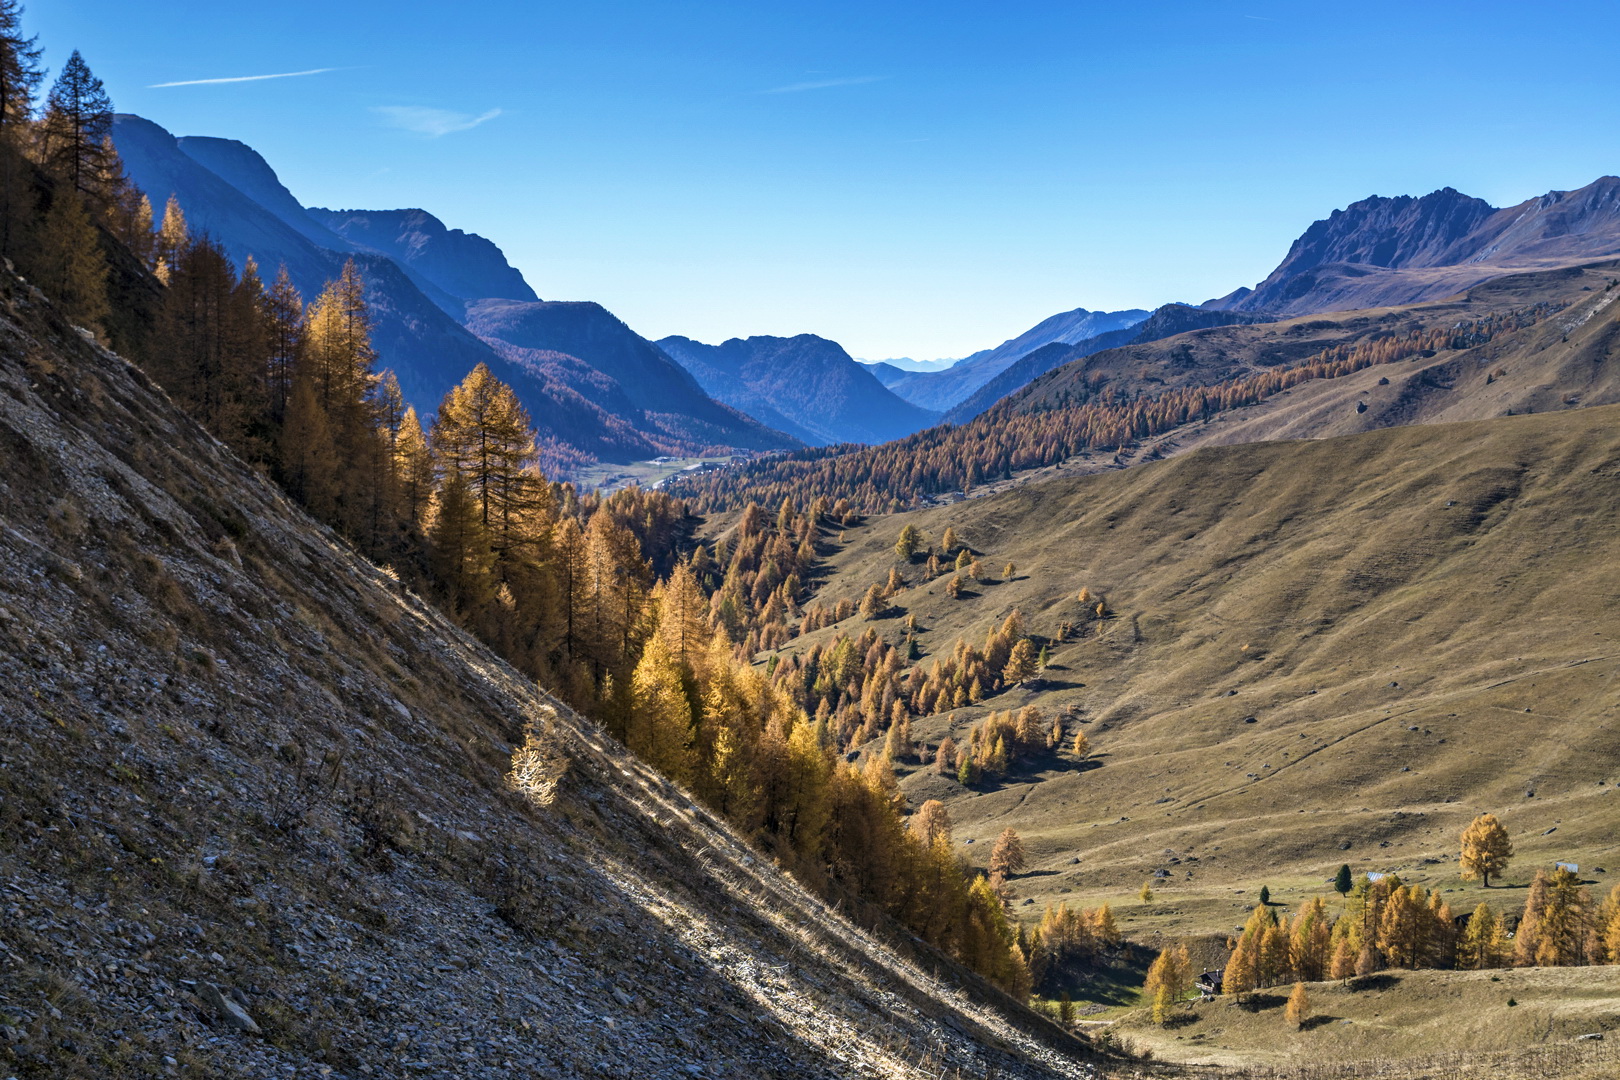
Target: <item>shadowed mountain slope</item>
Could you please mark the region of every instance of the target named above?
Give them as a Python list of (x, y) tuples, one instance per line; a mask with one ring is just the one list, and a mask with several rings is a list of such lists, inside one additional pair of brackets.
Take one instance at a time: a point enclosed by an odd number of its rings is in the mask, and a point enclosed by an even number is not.
[[(562, 476), (583, 457), (621, 462), (719, 447), (784, 447), (794, 443), (735, 414), (688, 385), (673, 396), (655, 399), (617, 385), (615, 374), (597, 369), (589, 358), (497, 349), (460, 324), (467, 302), (427, 278), (428, 273), (457, 288), (504, 279), (513, 293), (527, 289), (513, 269), (503, 278), (504, 257), (483, 239), (446, 231), (429, 215), (390, 214), (344, 219), (345, 225), (375, 241), (394, 227), (386, 243), (413, 258), (406, 264), (337, 235), (308, 215), (254, 150), (230, 139), (176, 138), (140, 117), (120, 115), (114, 135), (129, 174), (159, 208), (171, 192), (177, 196), (193, 232), (211, 235), (240, 268), (251, 255), (267, 280), (284, 264), (306, 301), (314, 298), (352, 256), (363, 273), (375, 322), (373, 340), (385, 366), (395, 371), (407, 399), (426, 415), (436, 410), (445, 393), (481, 361), (513, 388), (528, 409), (541, 436), (547, 471)], [(629, 373), (643, 383), (676, 385), (689, 380), (672, 361), (653, 359), (647, 369), (664, 369), (653, 376), (632, 368)], [(255, 194), (253, 198), (204, 164), (211, 161)], [(449, 255), (469, 252), (473, 266), (457, 268)], [(635, 336), (604, 312), (600, 314), (626, 335)], [(688, 420), (677, 414), (682, 407), (695, 410)], [(642, 352), (657, 352), (642, 341)]]
[(1016, 337), (994, 348), (975, 353), (943, 371), (915, 373), (890, 385), (896, 394), (918, 406), (944, 412), (960, 403), (991, 379), (1002, 373), (1021, 358), (1041, 347), (1055, 342), (1073, 344), (1134, 325), (1147, 317), (1149, 313), (1138, 309), (1109, 312), (1095, 312), (1081, 308), (1052, 316)]
[(418, 1075), (472, 1078), (610, 1076), (936, 1077), (941, 1070), (1031, 1078), (1094, 1075), (1078, 1044), (930, 954), (902, 957), (779, 874), (678, 789), (659, 779), (308, 518), (175, 408), (137, 369), (87, 343), (17, 278), (0, 278), (0, 439), (10, 465), (0, 489), (0, 641), (0, 1004), (0, 1070), (23, 1079), (156, 1076), (177, 1070), (213, 1077)]
[(790, 338), (763, 336), (729, 340), (715, 347), (678, 336), (661, 339), (657, 345), (690, 372), (709, 394), (773, 427), (793, 433), (808, 443), (817, 445), (850, 442), (873, 443), (903, 437), (938, 420), (938, 414), (910, 404), (885, 387), (871, 370), (853, 360), (839, 344), (807, 333)]
[(1205, 305), (1211, 307), (1290, 314), (1346, 310), (1437, 300), (1504, 273), (1577, 264), (1620, 253), (1620, 178), (1607, 176), (1573, 192), (1554, 191), (1502, 210), (1448, 188), (1420, 197), (1370, 197), (1314, 223), (1295, 241), (1283, 262), (1259, 285)]
[[(785, 449), (799, 441), (770, 428), (707, 395), (697, 381), (663, 351), (636, 333), (600, 305), (593, 302), (528, 302), (499, 299), (479, 299), (467, 304), (467, 326), (514, 362), (525, 365), (542, 363), (556, 353), (576, 358), (614, 383), (614, 390), (644, 415), (642, 424), (671, 442), (703, 447), (734, 447), (754, 450)], [(580, 392), (590, 398), (591, 390), (582, 384)]]
[(491, 297), (527, 301), (539, 300), (519, 271), (509, 265), (500, 249), (489, 239), (457, 229), (451, 230), (430, 213), (420, 209), (382, 211), (309, 209), (308, 215), (355, 246), (380, 252), (409, 268), (452, 296), (467, 299)]
[(1103, 351), (1128, 345), (1146, 343), (1201, 329), (1269, 321), (1271, 316), (1238, 312), (1212, 311), (1181, 304), (1162, 305), (1141, 322), (1087, 339), (1076, 344), (1054, 343), (1038, 349), (1015, 362), (946, 414), (945, 422), (963, 423), (984, 412), (1004, 397), (1017, 391), (1045, 373)]

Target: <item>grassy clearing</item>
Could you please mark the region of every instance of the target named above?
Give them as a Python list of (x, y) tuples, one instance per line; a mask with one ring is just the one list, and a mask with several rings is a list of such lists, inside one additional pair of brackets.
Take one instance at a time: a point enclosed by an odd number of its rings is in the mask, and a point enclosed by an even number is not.
[(1389, 971), (1344, 985), (1334, 982), (1308, 984), (1312, 1015), (1300, 1030), (1285, 1021), (1283, 1013), (1289, 987), (1277, 987), (1251, 995), (1249, 1004), (1239, 1006), (1229, 998), (1192, 1006), (1162, 1027), (1152, 1025), (1144, 1008), (1120, 1017), (1113, 1030), (1141, 1047), (1150, 1048), (1157, 1060), (1206, 1065), (1273, 1065), (1414, 1059), (1445, 1050), (1480, 1055), (1576, 1042), (1580, 1036), (1599, 1032), (1611, 1040), (1620, 1028), (1620, 969), (1610, 968), (1524, 969), (1479, 972)]
[(698, 465), (709, 464), (722, 464), (731, 460), (729, 456), (713, 457), (669, 458), (625, 464), (602, 462), (580, 469), (575, 479), (580, 490), (599, 489), (605, 494), (628, 486), (653, 487), (672, 476)]
[[(990, 708), (1072, 709), (1097, 752), (1084, 767), (1062, 754), (1039, 758), (999, 782), (971, 788), (909, 765), (901, 783), (911, 801), (945, 800), (966, 854), (982, 864), (994, 836), (1009, 825), (1024, 835), (1031, 870), (1014, 882), (1024, 917), (1061, 898), (1090, 907), (1108, 899), (1130, 935), (1230, 933), (1265, 883), (1288, 906), (1319, 893), (1341, 863), (1455, 891), (1454, 908), (1486, 895), (1504, 909), (1522, 903), (1522, 889), (1483, 890), (1454, 880), (1458, 833), (1479, 811), (1501, 815), (1521, 853), (1503, 884), (1520, 885), (1553, 859), (1575, 860), (1601, 893), (1620, 866), (1615, 760), (1620, 760), (1620, 623), (1613, 601), (1620, 591), (1620, 410), (1608, 407), (1456, 425), (1404, 428), (1312, 443), (1264, 444), (1208, 450), (1122, 472), (1029, 485), (996, 497), (886, 518), (847, 531), (822, 599), (856, 598), (894, 566), (893, 537), (909, 521), (936, 542), (948, 524), (994, 568), (1014, 561), (1017, 574), (976, 585), (970, 599), (954, 600), (911, 565), (897, 607), (918, 617), (924, 661), (948, 653), (957, 637), (978, 641), (1016, 607), (1039, 635), (1076, 616), (1081, 585), (1105, 596), (1115, 616), (1053, 650), (1046, 688), (1004, 692), (976, 706), (913, 722), (915, 735), (933, 745), (950, 729), (958, 739)], [(794, 642), (796, 648), (868, 625), (854, 619)], [(1156, 901), (1140, 906), (1134, 895), (1152, 877)], [(871, 624), (898, 641), (902, 618)]]

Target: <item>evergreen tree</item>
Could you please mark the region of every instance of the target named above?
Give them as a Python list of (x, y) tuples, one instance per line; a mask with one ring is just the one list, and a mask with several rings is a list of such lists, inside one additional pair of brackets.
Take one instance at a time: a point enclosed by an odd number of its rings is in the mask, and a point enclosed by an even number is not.
[(1027, 637), (1019, 640), (1012, 647), (1002, 674), (1003, 683), (1008, 686), (1014, 686), (1034, 676), (1037, 670), (1037, 656), (1034, 646)]
[(20, 18), (24, 10), (18, 0), (0, 0), (0, 136), (9, 136), (28, 122), (33, 112), (34, 97), (44, 76), (44, 70), (40, 63), (41, 49), (36, 45), (37, 37), (23, 37)]
[[(270, 353), (268, 377), (268, 406), (272, 422), (279, 424), (284, 420), (292, 390), (293, 375), (300, 365), (304, 338), (303, 325), (304, 307), (302, 299), (284, 264), (279, 267), (277, 275), (269, 291), (266, 304), (270, 328)], [(183, 236), (184, 222), (177, 205), (171, 196), (170, 207), (178, 218), (179, 228)], [(166, 208), (164, 230), (169, 229), (169, 210)]]
[(1352, 873), (1348, 864), (1343, 864), (1336, 873), (1333, 886), (1335, 890), (1342, 896), (1347, 895), (1353, 886), (1353, 880)]
[(1461, 837), (1461, 854), (1459, 860), (1461, 876), (1467, 879), (1480, 878), (1485, 887), (1490, 887), (1490, 876), (1501, 875), (1513, 854), (1512, 844), (1505, 829), (1493, 814), (1486, 813), (1476, 817), (1464, 831)]
[(1457, 945), (1456, 962), (1458, 969), (1473, 970), (1500, 967), (1504, 959), (1505, 941), (1500, 921), (1488, 904), (1482, 901), (1473, 912)]
[(37, 266), (35, 271), (36, 283), (73, 322), (97, 332), (109, 314), (106, 286), (108, 270), (95, 228), (78, 194), (70, 190), (57, 190), (45, 218)]
[(47, 169), (64, 180), (72, 190), (99, 203), (106, 195), (98, 183), (108, 172), (107, 140), (111, 133), (113, 108), (100, 79), (95, 77), (76, 49), (62, 70), (48, 95), (39, 133), (43, 161)]
[(1301, 1028), (1311, 1012), (1305, 982), (1296, 982), (1285, 1006), (1285, 1019), (1297, 1029)]
[(920, 842), (927, 846), (932, 846), (938, 843), (950, 844), (952, 827), (948, 812), (943, 803), (935, 798), (924, 802), (911, 819), (910, 829)]
[(997, 837), (989, 861), (989, 869), (992, 874), (998, 874), (1005, 878), (1022, 871), (1026, 865), (1026, 855), (1020, 836), (1009, 826)]
[(922, 545), (924, 540), (922, 533), (913, 525), (908, 523), (901, 530), (894, 546), (896, 557), (903, 561), (909, 562)]
[(1191, 963), (1187, 948), (1182, 944), (1176, 944), (1161, 951), (1149, 967), (1144, 986), (1144, 992), (1153, 1002), (1151, 1015), (1154, 1023), (1163, 1024), (1168, 1021), (1170, 1007), (1184, 998), (1191, 984)]
[[(175, 195), (171, 194), (166, 202), (164, 213), (153, 248), (153, 265), (156, 275), (167, 285), (183, 252), (190, 246), (189, 228), (182, 210)], [(302, 307), (300, 302), (299, 318), (301, 323)]]
[(681, 673), (676, 658), (667, 648), (661, 638), (655, 636), (648, 643), (634, 672), (632, 687), (634, 706), (628, 730), (628, 746), (636, 754), (677, 782), (690, 783), (693, 778), (694, 757), (692, 751), (692, 712), (682, 685)]

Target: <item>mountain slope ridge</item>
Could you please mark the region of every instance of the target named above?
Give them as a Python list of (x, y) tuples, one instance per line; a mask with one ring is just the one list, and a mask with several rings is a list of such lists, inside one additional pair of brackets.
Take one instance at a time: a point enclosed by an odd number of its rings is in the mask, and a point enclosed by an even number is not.
[[(945, 1068), (1035, 1078), (1090, 1074), (1081, 1045), (1015, 1009), (947, 962), (905, 960), (782, 876), (679, 790), (647, 770), (302, 513), (169, 403), (138, 369), (86, 342), (16, 278), (0, 280), (0, 438), (18, 466), (0, 485), (0, 669), (6, 688), (0, 742), (0, 932), (7, 944), (0, 974), (6, 1068), (26, 1077), (146, 1076), (181, 1066), (212, 1076), (247, 1078), (300, 1070), (391, 1075), (400, 1067), (471, 1078), (596, 1075), (836, 1077), (860, 1070), (921, 1079)], [(513, 791), (504, 779), (514, 760), (539, 765), (538, 783)], [(232, 1030), (225, 998), (253, 1017), (263, 1036)]]
[(807, 434), (799, 436), (812, 444), (881, 442), (905, 436), (938, 420), (938, 414), (911, 404), (883, 385), (872, 371), (852, 359), (840, 345), (810, 333), (790, 337), (756, 336), (745, 339), (732, 338), (715, 347), (674, 335), (655, 343), (691, 373), (711, 395), (768, 423), (767, 416), (780, 416)]
[(1293, 315), (1435, 301), (1506, 273), (1573, 265), (1620, 254), (1620, 177), (1606, 176), (1574, 191), (1552, 191), (1500, 210), (1448, 187), (1424, 196), (1369, 197), (1313, 223), (1294, 243), (1279, 266), (1252, 290), (1241, 290), (1204, 306)]
[[(670, 360), (652, 357), (646, 362), (657, 375), (652, 384), (673, 386), (679, 393), (657, 400), (632, 387), (612, 387), (615, 376), (641, 378), (642, 371), (602, 372), (592, 356), (556, 358), (495, 348), (464, 325), (469, 305), (382, 252), (359, 247), (311, 219), (256, 151), (234, 140), (186, 137), (194, 157), (165, 129), (140, 117), (119, 115), (113, 132), (131, 177), (158, 204), (175, 192), (194, 232), (209, 232), (239, 268), (250, 256), (256, 258), (266, 279), (283, 263), (306, 301), (313, 300), (327, 281), (337, 278), (346, 258), (354, 258), (365, 279), (375, 321), (373, 339), (384, 366), (394, 370), (405, 396), (425, 416), (434, 413), (445, 394), (481, 362), (514, 388), (542, 436), (542, 458), (549, 472), (565, 479), (584, 457), (622, 462), (724, 446), (782, 449), (796, 443), (711, 400)], [(267, 209), (208, 168), (202, 160), (216, 163), (271, 203)], [(331, 235), (338, 247), (326, 248), (316, 241)], [(690, 424), (682, 423), (682, 408), (697, 414)], [(619, 323), (605, 314), (604, 325)], [(657, 352), (643, 342), (641, 352)]]

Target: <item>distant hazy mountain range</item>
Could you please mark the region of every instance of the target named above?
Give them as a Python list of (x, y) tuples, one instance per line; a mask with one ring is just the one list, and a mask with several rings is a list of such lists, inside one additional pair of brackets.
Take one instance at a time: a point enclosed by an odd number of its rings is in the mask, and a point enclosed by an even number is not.
[(1195, 330), (1290, 316), (1431, 301), (1513, 271), (1571, 265), (1620, 252), (1620, 178), (1606, 177), (1573, 192), (1554, 192), (1502, 210), (1448, 188), (1420, 197), (1371, 197), (1311, 224), (1265, 281), (1202, 304), (1103, 312), (1080, 308), (1056, 314), (996, 346), (956, 361), (854, 361), (839, 344), (814, 335), (736, 339), (712, 346), (679, 336), (648, 342), (597, 303), (542, 301), (491, 240), (447, 226), (424, 209), (342, 210), (303, 207), (255, 150), (232, 139), (173, 136), (148, 120), (123, 114), (115, 123), (115, 140), (130, 175), (158, 207), (174, 192), (194, 230), (210, 233), (239, 266), (252, 255), (268, 280), (282, 264), (309, 299), (353, 257), (366, 277), (379, 350), (418, 410), (432, 412), (445, 392), (481, 361), (514, 387), (531, 412), (557, 469), (584, 458), (621, 462), (664, 454), (726, 449), (759, 450), (900, 438), (939, 421), (965, 422), (1043, 375), (1122, 346), (1136, 346)]
[(363, 211), (305, 210), (258, 153), (236, 140), (175, 136), (139, 116), (119, 115), (113, 136), (128, 173), (159, 209), (171, 193), (176, 196), (194, 233), (207, 232), (240, 267), (251, 255), (268, 281), (283, 264), (308, 301), (353, 257), (365, 278), (375, 321), (374, 340), (385, 365), (393, 368), (408, 399), (425, 413), (433, 412), (446, 392), (480, 361), (515, 388), (553, 452), (554, 466), (584, 457), (619, 462), (714, 449), (768, 450), (799, 445), (795, 439), (712, 399), (684, 369), (597, 304), (542, 302), (494, 244), (485, 238), (448, 228), (424, 210)]
[(806, 333), (790, 338), (763, 336), (728, 340), (716, 347), (677, 336), (661, 339), (657, 344), (685, 367), (712, 396), (810, 444), (883, 442), (908, 435), (937, 421), (940, 413), (908, 403), (885, 387), (869, 368), (856, 362), (837, 343)]
[(960, 403), (1026, 355), (1052, 343), (1073, 344), (1130, 327), (1148, 317), (1149, 311), (1136, 309), (1112, 312), (1095, 312), (1079, 308), (1049, 317), (1033, 327), (993, 348), (974, 353), (942, 371), (905, 373), (906, 377), (883, 381), (899, 396), (921, 407), (945, 411)]
[(946, 369), (959, 361), (955, 358), (928, 360), (918, 360), (908, 357), (877, 360), (855, 358), (857, 362), (870, 367), (886, 367), (904, 373), (920, 371), (936, 371)]

